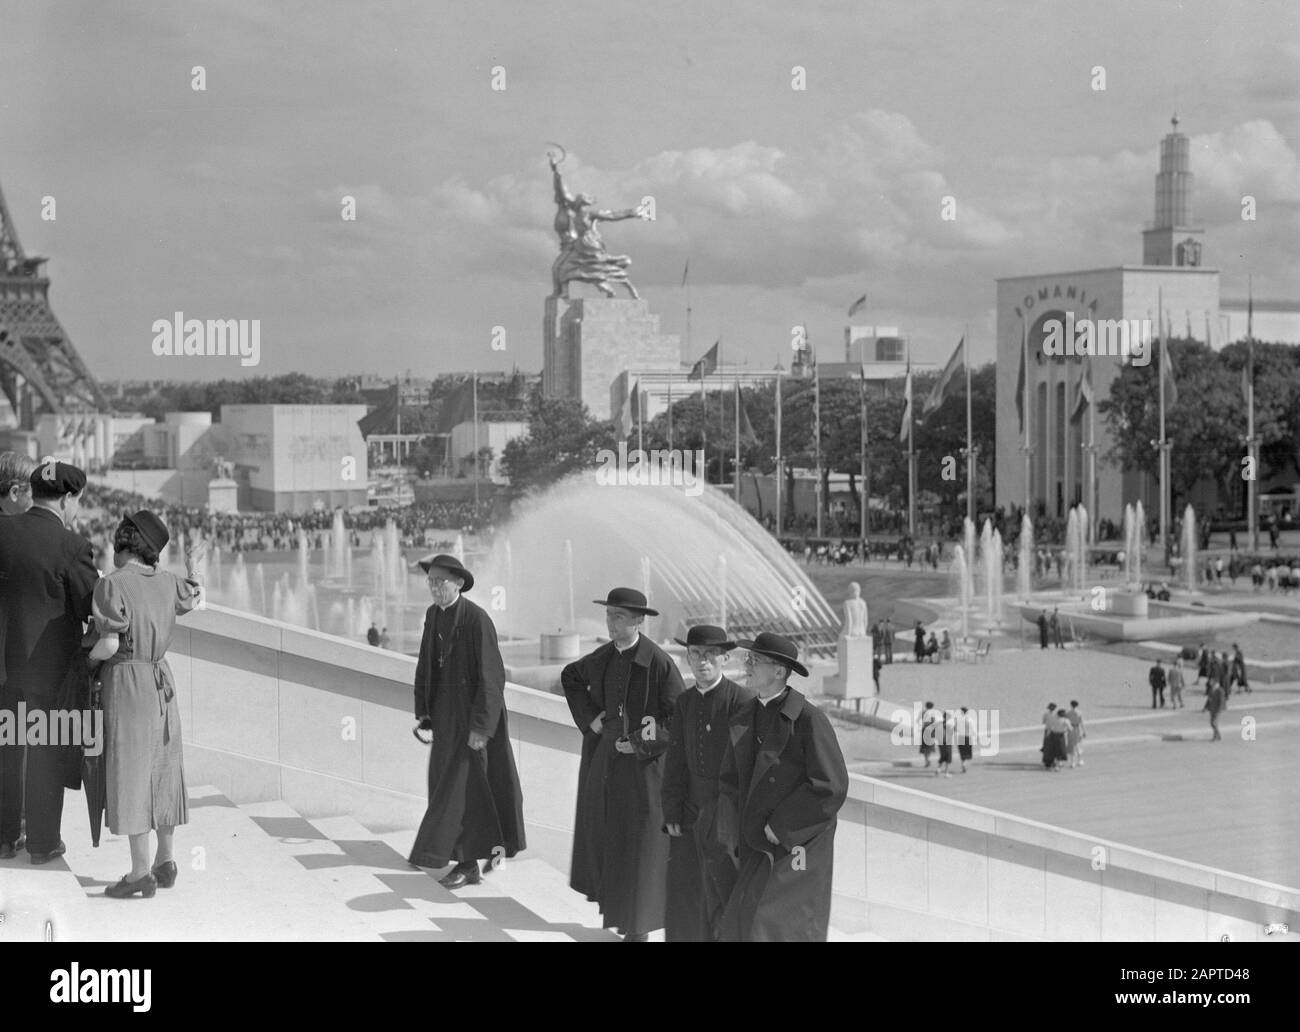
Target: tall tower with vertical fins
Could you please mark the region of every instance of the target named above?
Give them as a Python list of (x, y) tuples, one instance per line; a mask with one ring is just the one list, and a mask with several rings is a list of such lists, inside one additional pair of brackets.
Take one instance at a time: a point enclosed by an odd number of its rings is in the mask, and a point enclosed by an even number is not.
[(1193, 225), (1192, 205), (1193, 175), (1190, 169), (1189, 138), (1178, 130), (1179, 121), (1176, 115), (1170, 120), (1173, 130), (1161, 141), (1160, 166), (1155, 179), (1155, 217), (1153, 223), (1143, 231), (1143, 264), (1153, 266), (1199, 266), (1203, 264), (1202, 247), (1204, 229)]

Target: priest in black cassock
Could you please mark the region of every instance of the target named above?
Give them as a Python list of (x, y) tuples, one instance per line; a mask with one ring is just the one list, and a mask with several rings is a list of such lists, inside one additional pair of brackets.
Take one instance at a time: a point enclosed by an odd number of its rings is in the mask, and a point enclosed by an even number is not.
[(697, 683), (677, 697), (672, 724), (673, 732), (666, 759), (662, 799), (666, 832), (671, 836), (667, 879), (666, 941), (715, 942), (717, 923), (735, 881), (737, 870), (717, 840), (715, 822), (718, 794), (718, 774), (728, 740), (728, 728), (732, 719), (755, 697), (753, 691), (730, 680), (722, 673), (728, 654), (735, 646), (721, 627), (697, 624), (677, 643), (686, 647), (687, 660)]
[(484, 610), (462, 596), (474, 586), (474, 576), (455, 556), (440, 554), (420, 559), (434, 602), (427, 612), (415, 678), (414, 703), (417, 731), (432, 734), (428, 781), (429, 803), (409, 859), (414, 866), (440, 868), (453, 861), (456, 866), (439, 880), (446, 889), (475, 884), (503, 858), (512, 857), (525, 848), (522, 796), (511, 745), (504, 702), (505, 672), (494, 625)]
[(640, 631), (646, 616), (657, 616), (642, 593), (630, 588), (614, 588), (599, 605), (606, 606), (606, 623), (612, 640), (563, 669), (560, 680), (577, 727), (583, 733), (570, 885), (600, 906), (604, 927), (618, 930), (626, 941), (645, 941), (649, 933), (664, 927), (666, 872), (669, 841), (663, 830), (662, 791), (664, 756), (668, 746), (675, 700), (684, 687), (674, 661)]
[(794, 641), (766, 631), (753, 640), (737, 642), (748, 651), (749, 686), (759, 694), (730, 725), (728, 745), (719, 775), (720, 792), (717, 823), (719, 840), (734, 855), (738, 876), (720, 923), (720, 941), (825, 941), (828, 934), (832, 892), (832, 866), (837, 815), (847, 796), (849, 773), (829, 719), (787, 682), (791, 672), (807, 677)]

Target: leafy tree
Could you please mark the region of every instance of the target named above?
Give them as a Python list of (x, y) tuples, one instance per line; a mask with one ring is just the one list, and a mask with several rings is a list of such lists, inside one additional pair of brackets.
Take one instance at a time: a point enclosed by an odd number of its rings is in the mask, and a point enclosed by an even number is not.
[(612, 423), (592, 420), (582, 402), (543, 398), (539, 384), (531, 392), (528, 403), (528, 434), (507, 443), (502, 454), (502, 471), (510, 480), (511, 492), (514, 496), (544, 488), (574, 471), (595, 468), (598, 464), (598, 452), (603, 449), (615, 449), (617, 445)]

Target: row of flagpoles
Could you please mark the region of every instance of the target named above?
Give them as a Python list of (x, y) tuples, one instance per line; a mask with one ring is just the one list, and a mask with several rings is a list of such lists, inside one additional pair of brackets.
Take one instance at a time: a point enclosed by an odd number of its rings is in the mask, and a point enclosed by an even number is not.
[[(925, 402), (921, 419), (938, 409), (958, 371), (964, 370), (966, 382), (966, 445), (967, 515), (974, 519), (976, 449), (972, 446), (971, 371), (967, 353), (967, 333), (963, 335)], [(905, 407), (898, 440), (908, 443), (908, 534), (916, 535), (916, 462), (912, 374), (909, 348), (905, 381)], [(805, 328), (802, 347), (812, 367), (814, 399), (814, 466), (817, 477), (816, 536), (823, 536), (823, 507), (821, 503), (821, 466), (820, 369)], [(868, 530), (869, 499), (866, 362), (860, 367), (860, 447), (861, 537), (865, 545)], [(644, 416), (646, 404), (638, 381), (626, 393), (618, 421), (620, 436), (627, 438), (636, 429), (639, 449), (644, 450)], [(740, 444), (758, 442), (744, 407), (737, 375), (734, 386), (735, 397), (734, 428), (735, 465), (734, 498), (740, 502)], [(781, 371), (776, 370), (775, 411), (775, 505), (778, 533), (781, 529), (783, 460), (782, 449), (782, 402)], [(718, 369), (721, 338), (693, 365), (687, 381), (699, 380), (705, 414), (701, 449), (707, 451), (707, 413), (706, 378)], [(673, 448), (672, 392), (668, 385), (668, 421), (669, 449)], [(868, 298), (864, 293), (847, 309), (850, 319), (865, 307)], [(687, 282), (689, 263), (683, 273), (683, 287)]]

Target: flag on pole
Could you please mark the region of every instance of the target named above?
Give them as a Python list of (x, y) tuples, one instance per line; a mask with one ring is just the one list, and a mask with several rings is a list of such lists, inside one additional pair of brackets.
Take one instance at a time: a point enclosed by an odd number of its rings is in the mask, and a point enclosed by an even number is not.
[(1020, 433), (1023, 433), (1025, 428), (1025, 397), (1027, 368), (1028, 336), (1027, 323), (1022, 319), (1022, 345), (1016, 391), (1016, 404), (1019, 420)]
[(617, 426), (619, 436), (623, 438), (629, 437), (638, 424), (638, 418), (640, 414), (640, 391), (638, 382), (632, 384), (625, 397), (621, 409)]
[(699, 361), (695, 363), (689, 375), (687, 380), (702, 380), (715, 371), (718, 363), (718, 354), (720, 343), (720, 338)]
[(865, 292), (862, 296), (855, 300), (848, 310), (848, 317), (851, 318), (865, 307), (867, 299)]
[(741, 443), (748, 445), (757, 444), (758, 438), (753, 428), (743, 403), (738, 376), (735, 385), (738, 425), (738, 438)]
[(912, 376), (909, 359), (907, 369), (905, 387), (905, 403), (899, 435), (899, 442), (910, 441), (913, 406), (913, 397)]
[(1087, 407), (1093, 404), (1093, 392), (1091, 382), (1091, 364), (1085, 362), (1083, 370), (1075, 390), (1075, 395), (1071, 409), (1071, 422), (1079, 421)]
[(687, 284), (689, 269), (689, 258), (686, 258), (681, 285), (684, 288)]
[(1163, 327), (1166, 331), (1162, 343), (1162, 354), (1161, 375), (1164, 381), (1164, 393), (1166, 409), (1171, 409), (1178, 404), (1178, 394), (1175, 377), (1172, 355), (1169, 349), (1169, 339), (1170, 335), (1167, 327)]
[(928, 396), (924, 404), (922, 412), (922, 418), (926, 417), (941, 406), (948, 387), (954, 376), (965, 366), (964, 336), (963, 336)]

